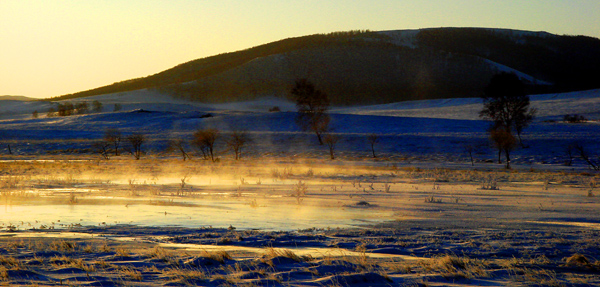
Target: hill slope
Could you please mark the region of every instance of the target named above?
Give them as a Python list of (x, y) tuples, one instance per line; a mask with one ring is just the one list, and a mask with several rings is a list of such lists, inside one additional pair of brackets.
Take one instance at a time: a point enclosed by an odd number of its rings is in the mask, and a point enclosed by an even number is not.
[(1, 96), (0, 97), (0, 101), (9, 101), (7, 100), (14, 101), (32, 101), (36, 99), (32, 98), (31, 98), (23, 96), (4, 95), (3, 95)]
[(286, 39), (241, 51), (213, 56), (188, 62), (151, 76), (121, 82), (91, 90), (62, 96), (56, 99), (66, 99), (150, 88), (175, 97), (205, 102), (225, 102), (247, 100), (265, 96), (286, 97), (295, 79), (308, 78), (329, 95), (333, 104), (373, 104), (412, 100), (479, 96), (482, 89), (493, 75), (500, 71), (513, 71), (532, 84), (532, 92), (556, 92), (600, 88), (593, 76), (600, 74), (600, 39), (581, 36), (559, 36), (546, 33), (508, 30), (471, 28), (441, 28), (404, 31), (360, 32), (349, 32), (315, 35)]

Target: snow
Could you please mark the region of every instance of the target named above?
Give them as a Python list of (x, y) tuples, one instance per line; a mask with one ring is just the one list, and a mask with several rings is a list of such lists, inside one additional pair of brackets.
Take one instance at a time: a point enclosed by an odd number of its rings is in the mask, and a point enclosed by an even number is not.
[[(174, 100), (155, 91), (143, 90), (81, 99), (87, 101), (99, 100), (105, 105), (105, 112), (54, 118), (31, 118), (31, 112), (50, 103), (0, 101), (0, 160), (6, 158), (4, 174), (23, 173), (15, 178), (21, 185), (53, 196), (24, 197), (21, 205), (9, 194), (0, 225), (8, 231), (10, 226), (21, 230), (3, 237), (1, 244), (11, 245), (16, 237), (35, 237), (36, 244), (1, 250), (4, 256), (24, 261), (22, 268), (8, 270), (7, 284), (72, 282), (106, 285), (124, 284), (158, 286), (175, 284), (221, 286), (226, 278), (242, 278), (234, 282), (275, 286), (275, 281), (255, 279), (258, 273), (244, 271), (243, 266), (266, 266), (264, 260), (274, 263), (263, 272), (290, 285), (333, 285), (345, 282), (353, 286), (389, 286), (422, 281), (438, 285), (509, 285), (519, 283), (530, 275), (515, 272), (514, 262), (519, 261), (519, 267), (554, 274), (552, 282), (565, 283), (575, 276), (588, 276), (590, 265), (564, 267), (565, 258), (579, 252), (592, 259), (598, 258), (598, 200), (587, 187), (596, 180), (587, 173), (541, 173), (538, 169), (586, 171), (587, 165), (577, 158), (571, 168), (563, 165), (566, 147), (577, 140), (593, 152), (599, 150), (600, 125), (595, 123), (573, 124), (552, 121), (567, 113), (598, 119), (600, 108), (600, 90), (531, 96), (533, 106), (538, 109), (538, 117), (523, 135), (529, 148), (516, 149), (513, 156), (515, 171), (499, 171), (503, 166), (485, 162), (497, 156), (487, 139), (487, 123), (476, 117), (482, 100), (474, 98), (403, 102), (380, 105), (331, 108), (331, 130), (341, 138), (336, 149), (340, 158), (328, 161), (326, 147), (319, 147), (313, 134), (300, 132), (295, 123), (294, 103), (284, 99), (272, 98), (216, 105)], [(75, 158), (94, 158), (92, 143), (102, 137), (107, 128), (118, 128), (125, 134), (142, 132), (150, 139), (143, 149), (159, 159), (132, 161), (126, 154), (106, 161), (50, 161), (29, 167), (13, 159), (42, 158), (48, 152), (58, 153), (63, 160), (70, 153), (81, 152)], [(163, 150), (168, 138), (190, 138), (195, 129), (216, 126), (222, 133), (216, 156), (229, 159), (213, 166), (195, 157), (192, 161), (171, 160)], [(480, 266), (486, 272), (467, 280), (433, 264), (450, 254), (465, 262), (491, 262)], [(234, 258), (202, 266), (204, 273), (193, 281), (173, 281), (171, 262), (183, 272), (208, 262), (206, 246), (229, 251)], [(255, 141), (248, 145), (242, 161), (234, 161), (222, 142), (230, 130), (246, 130)], [(386, 274), (389, 280), (349, 261), (358, 250), (360, 256), (383, 261), (368, 261), (369, 269), (394, 264)], [(81, 232), (82, 238), (66, 233), (73, 250), (59, 250), (52, 235), (61, 235), (49, 226)], [(269, 254), (264, 246), (289, 248), (297, 255), (307, 254), (316, 257), (309, 262)], [(308, 192), (301, 205), (289, 192), (299, 179), (309, 183)], [(371, 159), (366, 134), (379, 134), (378, 159)], [(193, 175), (185, 187), (190, 196), (175, 196), (181, 175)], [(475, 146), (476, 168), (471, 168), (464, 149), (466, 144)], [(497, 180), (502, 188), (484, 191), (479, 183), (487, 178)], [(63, 267), (56, 258), (63, 254), (80, 262), (79, 266)], [(273, 171), (293, 169), (294, 177), (277, 179)], [(338, 229), (377, 222), (384, 223), (364, 229)], [(295, 230), (291, 232), (264, 232), (249, 228)], [(97, 264), (98, 257), (108, 266), (128, 266), (122, 271)], [(11, 144), (15, 157), (4, 153), (5, 142)], [(123, 104), (123, 111), (111, 112), (111, 104)], [(77, 203), (64, 204), (69, 195), (76, 195)], [(20, 231), (44, 224), (43, 231)], [(329, 252), (324, 248), (334, 248), (340, 252), (340, 258)], [(267, 112), (272, 106), (279, 106), (283, 112)], [(158, 247), (169, 249), (163, 260)], [(37, 260), (54, 260), (52, 264), (36, 264)], [(589, 277), (586, 282), (597, 285), (598, 279)], [(240, 177), (253, 184), (238, 185)], [(524, 283), (539, 284), (537, 276)], [(126, 274), (140, 274), (140, 280)], [(85, 271), (86, 265), (99, 267)], [(46, 205), (49, 197), (55, 205)]]
[[(398, 30), (380, 31), (379, 33), (390, 37), (392, 43), (399, 46), (407, 47), (412, 49), (417, 48), (417, 34), (424, 29), (416, 29), (414, 30)], [(553, 35), (545, 32), (537, 32), (503, 29), (488, 29), (486, 30), (509, 36), (514, 41), (518, 43), (524, 43), (524, 37), (548, 37)], [(540, 85), (553, 85), (551, 83), (537, 79), (527, 74), (496, 62), (482, 58), (482, 60), (486, 62), (499, 72), (505, 72), (514, 73), (522, 80)]]
[[(0, 107), (0, 139), (18, 142), (13, 147), (18, 154), (39, 154), (47, 150), (92, 150), (91, 142), (100, 139), (107, 128), (118, 128), (125, 134), (140, 132), (146, 134), (150, 140), (148, 149), (155, 153), (163, 150), (169, 138), (177, 137), (189, 140), (194, 131), (201, 128), (212, 127), (222, 131), (222, 141), (233, 130), (247, 131), (255, 141), (249, 151), (257, 156), (264, 153), (318, 157), (325, 152), (324, 147), (317, 145), (314, 134), (302, 132), (295, 123), (295, 105), (288, 100), (272, 97), (250, 101), (222, 104), (206, 104), (170, 98), (155, 91), (141, 90), (131, 92), (98, 96), (83, 99), (89, 101), (99, 100), (104, 106), (104, 112), (70, 116), (46, 118), (43, 108), (50, 105), (46, 102), (31, 102), (3, 101)], [(481, 107), (481, 99), (475, 98), (446, 99), (402, 102), (380, 105), (345, 107), (331, 107), (331, 132), (343, 137), (337, 147), (341, 154), (349, 156), (365, 156), (370, 150), (365, 138), (370, 133), (380, 134), (379, 152), (388, 156), (412, 157), (413, 161), (430, 160), (453, 162), (465, 160), (464, 146), (468, 144), (477, 146), (477, 157), (480, 161), (493, 159), (495, 152), (488, 140), (486, 131), (490, 124), (477, 117)], [(592, 151), (597, 150), (600, 146), (594, 139), (600, 134), (600, 126), (596, 120), (600, 119), (600, 89), (572, 93), (537, 95), (531, 96), (531, 106), (537, 109), (537, 116), (533, 124), (524, 131), (523, 139), (531, 148), (519, 148), (514, 153), (514, 163), (519, 164), (552, 164), (559, 165), (566, 160), (566, 147), (576, 142), (584, 144)], [(593, 121), (583, 124), (569, 124), (561, 122), (565, 114), (579, 114)], [(124, 106), (122, 111), (112, 112), (112, 106), (115, 102)], [(35, 108), (41, 113), (38, 119), (31, 118), (31, 113)], [(227, 151), (222, 143), (220, 156), (227, 156)], [(280, 107), (282, 112), (268, 112), (274, 106)], [(70, 139), (66, 141), (48, 141), (54, 139)], [(586, 167), (585, 163), (578, 162), (579, 167)]]
[(417, 34), (422, 30), (395, 30), (383, 31), (377, 32), (390, 37), (392, 43), (399, 46), (403, 46), (411, 48), (417, 48), (416, 42), (416, 38)]
[(492, 61), (487, 59), (482, 59), (492, 65), (496, 70), (497, 72), (501, 72), (512, 73), (516, 74), (522, 81), (530, 83), (537, 85), (553, 85), (552, 83), (544, 81), (537, 79), (532, 76), (509, 67)]

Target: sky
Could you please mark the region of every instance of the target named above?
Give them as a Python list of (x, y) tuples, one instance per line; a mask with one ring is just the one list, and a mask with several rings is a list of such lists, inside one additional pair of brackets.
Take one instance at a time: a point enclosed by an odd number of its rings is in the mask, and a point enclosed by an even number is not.
[(282, 39), (320, 33), (354, 30), (394, 30), (439, 27), (482, 27), (545, 31), (556, 34), (585, 35), (600, 38), (600, 0), (368, 0), (119, 0), (0, 0), (0, 95), (20, 95), (37, 98), (48, 98), (90, 89), (129, 79), (148, 76), (195, 59), (244, 49)]

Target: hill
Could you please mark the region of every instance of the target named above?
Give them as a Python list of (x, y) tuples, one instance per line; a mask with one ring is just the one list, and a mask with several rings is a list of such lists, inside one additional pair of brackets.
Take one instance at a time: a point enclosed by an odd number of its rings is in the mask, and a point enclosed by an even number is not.
[(32, 101), (37, 99), (35, 99), (23, 96), (6, 95), (2, 95), (1, 97), (0, 95), (0, 101), (7, 101), (5, 100), (12, 101)]
[(60, 100), (143, 89), (152, 89), (177, 98), (213, 103), (219, 103), (254, 99), (266, 96), (287, 97), (295, 79), (308, 78), (329, 95), (334, 105), (375, 104), (412, 100), (479, 96), (482, 89), (493, 75), (501, 71), (513, 71), (530, 84), (532, 93), (570, 91), (600, 88), (600, 84), (593, 77), (600, 74), (600, 39), (582, 36), (561, 36), (540, 32), (476, 28), (437, 28), (431, 29), (374, 32), (364, 31), (338, 32), (285, 39), (245, 50), (213, 56), (188, 62), (148, 77), (129, 80), (98, 88), (54, 98)]

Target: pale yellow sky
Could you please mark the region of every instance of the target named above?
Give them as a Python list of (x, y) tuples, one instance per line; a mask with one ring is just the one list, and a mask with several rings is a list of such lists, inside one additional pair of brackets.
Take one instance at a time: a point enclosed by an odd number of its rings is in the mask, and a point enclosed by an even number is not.
[(266, 0), (260, 1), (244, 0), (31, 0), (0, 0), (0, 95), (21, 95), (39, 98), (45, 98), (86, 90), (124, 80), (150, 75), (191, 60), (226, 52), (230, 52), (290, 37), (359, 29), (380, 30), (412, 29), (434, 27), (491, 27), (541, 31), (559, 34), (583, 35), (600, 37), (600, 0), (345, 0)]

